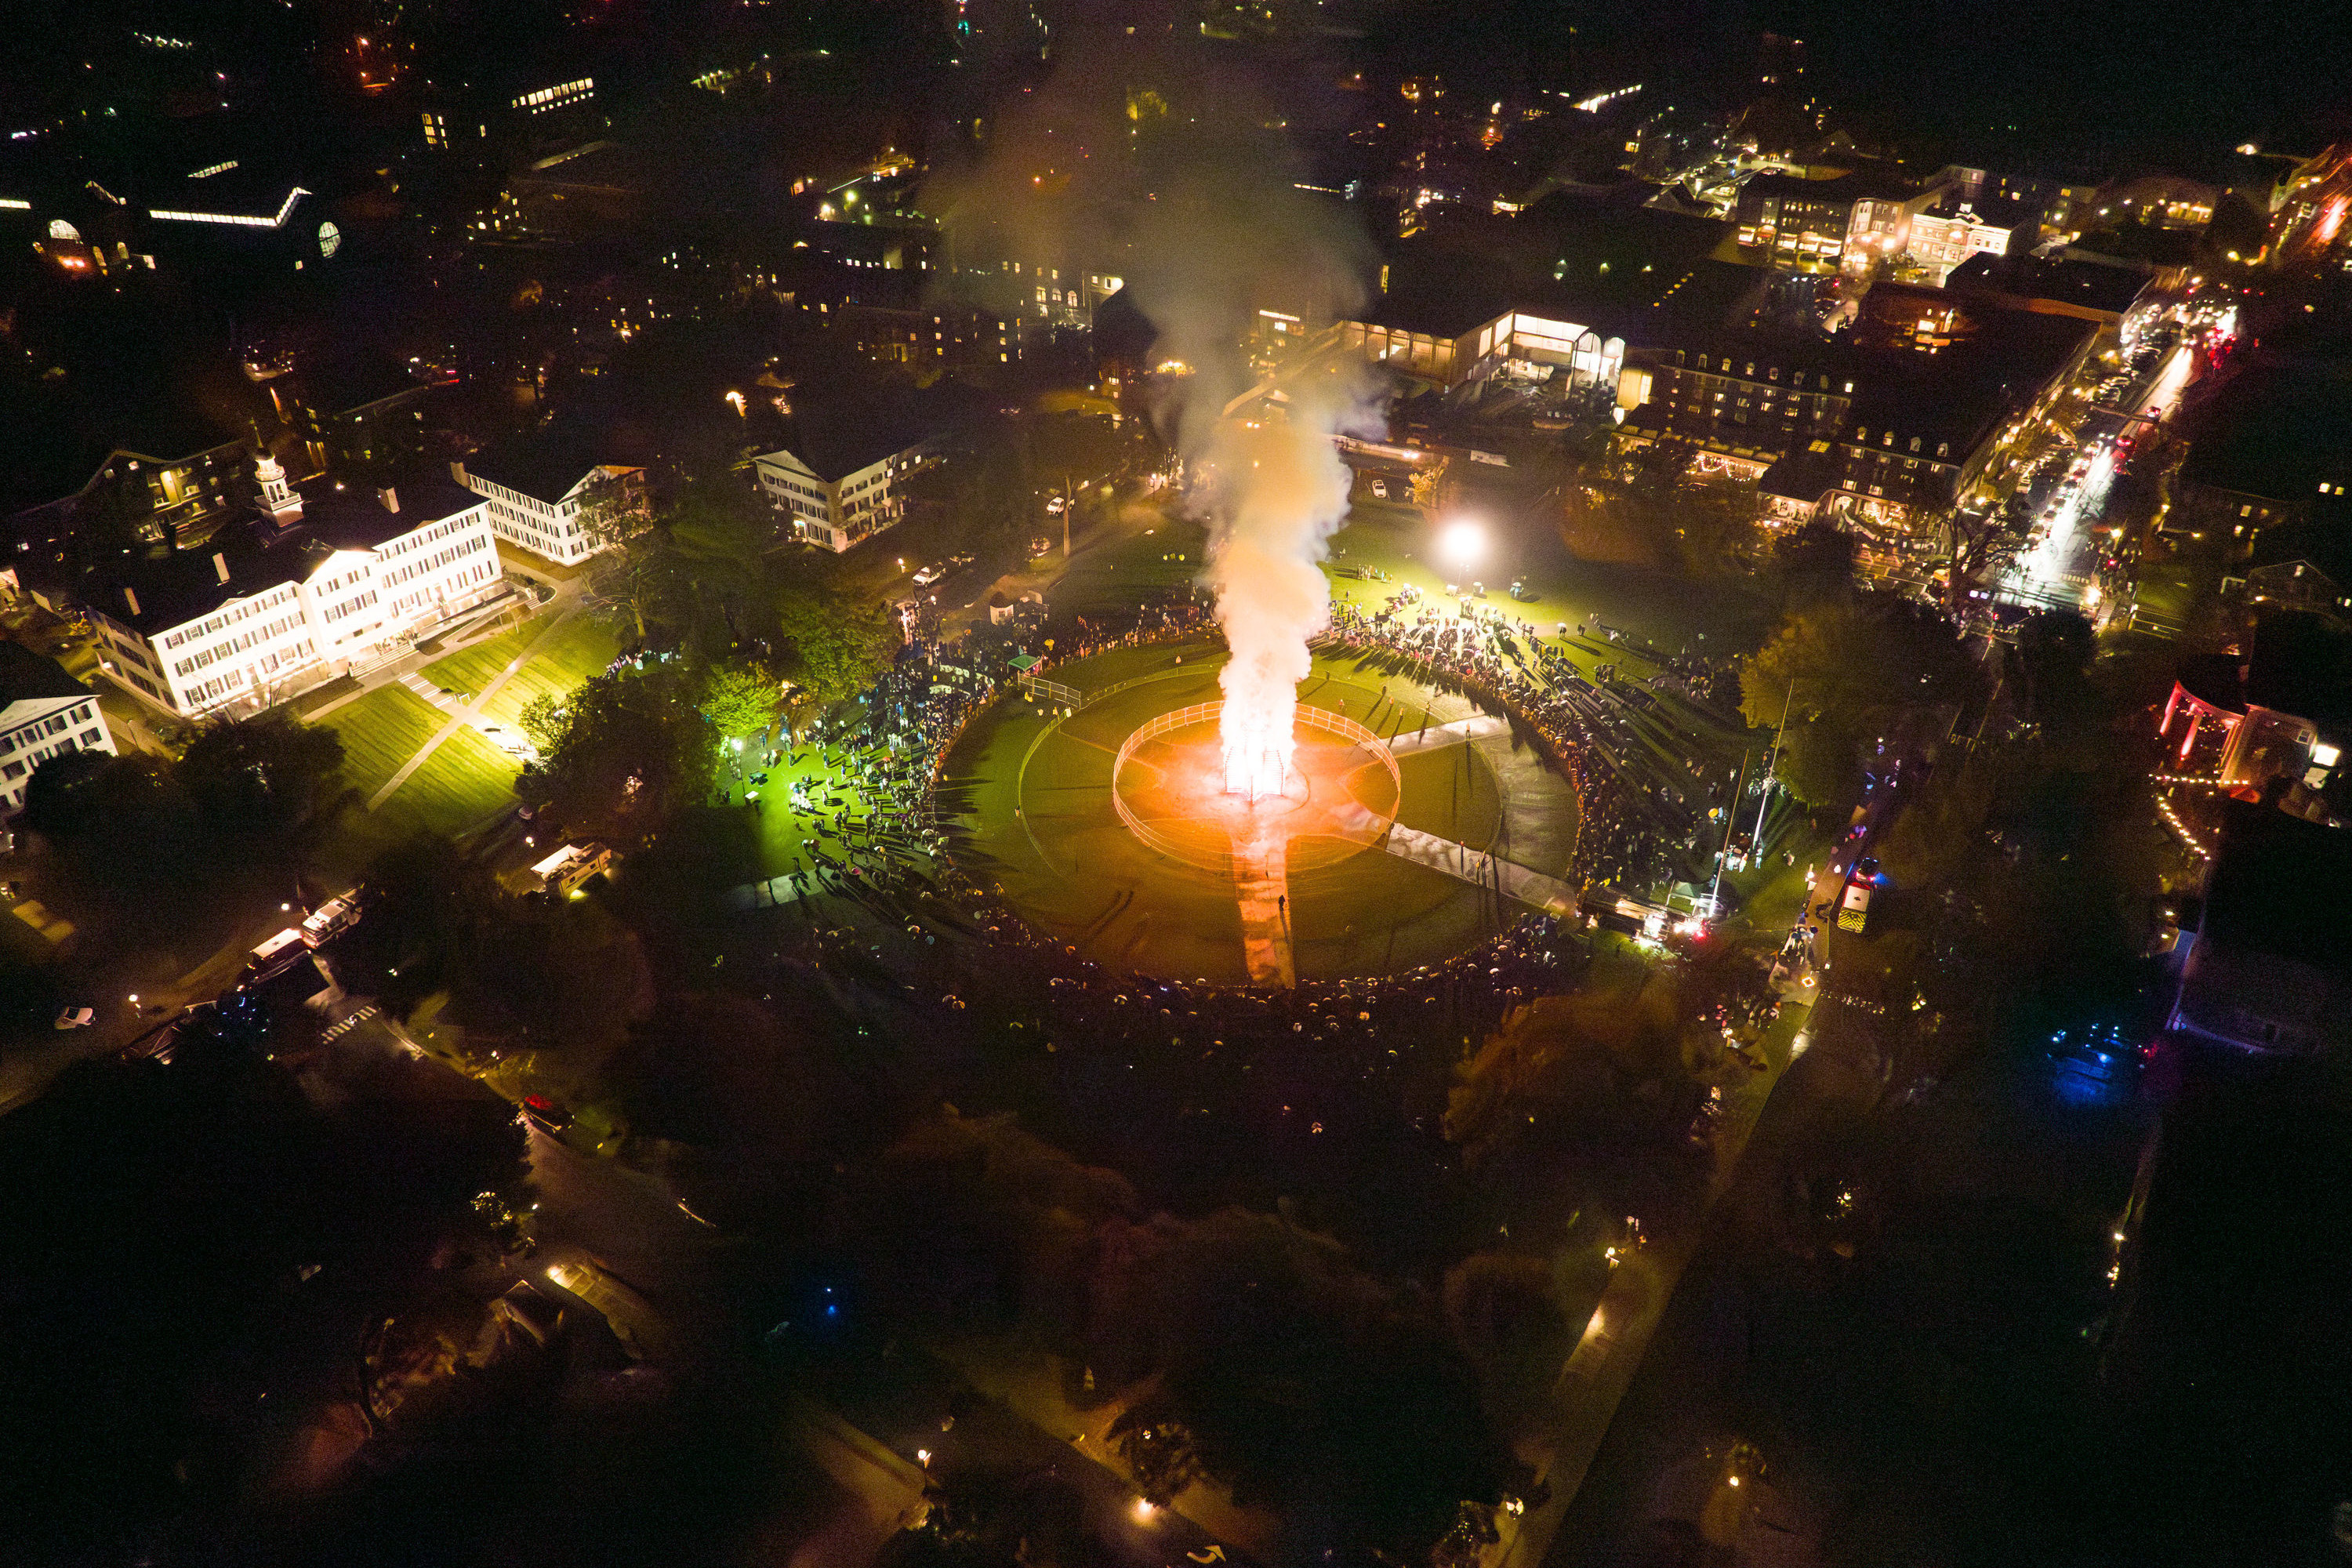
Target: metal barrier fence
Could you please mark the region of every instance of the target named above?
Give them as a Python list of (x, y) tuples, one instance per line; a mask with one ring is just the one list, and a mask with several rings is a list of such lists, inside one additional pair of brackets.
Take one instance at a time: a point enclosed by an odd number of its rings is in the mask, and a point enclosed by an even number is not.
[[(1214, 871), (1231, 873), (1233, 856), (1230, 848), (1204, 855), (1197, 847), (1183, 844), (1161, 829), (1142, 820), (1128, 805), (1119, 787), (1122, 771), (1140, 747), (1171, 732), (1219, 720), (1226, 705), (1223, 700), (1212, 700), (1160, 714), (1129, 734), (1116, 755), (1111, 774), (1110, 800), (1124, 825), (1141, 841), (1172, 858)], [(1302, 703), (1296, 710), (1295, 724), (1330, 733), (1368, 752), (1385, 768), (1398, 799), (1402, 799), (1401, 771), (1391, 749), (1369, 728), (1335, 712)]]

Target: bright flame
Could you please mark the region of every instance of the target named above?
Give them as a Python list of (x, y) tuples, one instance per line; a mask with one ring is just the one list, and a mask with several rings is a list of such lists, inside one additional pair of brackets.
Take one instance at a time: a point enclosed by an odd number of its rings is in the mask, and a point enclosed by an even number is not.
[(1320, 567), (1329, 536), (1345, 516), (1351, 476), (1330, 439), (1332, 429), (1352, 414), (1351, 399), (1295, 398), (1288, 421), (1249, 425), (1225, 420), (1217, 431), (1215, 459), (1203, 473), (1215, 521), (1208, 576), (1217, 595), (1216, 615), (1233, 655), (1219, 678), (1226, 701), (1219, 725), (1227, 793), (1256, 800), (1282, 793), (1294, 753), (1297, 684), (1311, 671), (1308, 640), (1327, 628), (1329, 612), (1328, 584)]

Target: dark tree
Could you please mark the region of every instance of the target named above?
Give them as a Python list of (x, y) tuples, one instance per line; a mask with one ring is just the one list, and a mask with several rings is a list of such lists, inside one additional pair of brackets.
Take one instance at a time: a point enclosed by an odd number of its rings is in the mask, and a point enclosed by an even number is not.
[(242, 721), (215, 722), (204, 728), (186, 750), (173, 771), (210, 832), (243, 845), (286, 846), (321, 822), (336, 788), (343, 754), (341, 740), (331, 729), (301, 723), (279, 709)]
[(633, 840), (656, 829), (680, 807), (699, 803), (709, 791), (715, 759), (716, 731), (692, 705), (686, 678), (668, 666), (644, 673), (626, 672), (594, 677), (575, 689), (567, 702), (560, 742), (537, 772), (526, 774), (518, 785), (551, 802), (563, 818), (593, 833)]

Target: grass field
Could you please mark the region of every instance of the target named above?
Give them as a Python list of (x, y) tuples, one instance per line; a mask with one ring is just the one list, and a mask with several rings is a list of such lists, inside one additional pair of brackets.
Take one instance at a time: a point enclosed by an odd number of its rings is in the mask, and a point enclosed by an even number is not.
[(315, 721), (336, 731), (344, 747), (343, 777), (356, 795), (320, 853), (322, 872), (347, 880), (356, 878), (380, 850), (422, 831), (451, 836), (472, 826), (511, 801), (517, 763), (475, 731), (465, 727), (454, 733), (374, 812), (364, 805), (446, 721), (447, 716), (399, 686), (384, 686)]
[(402, 687), (386, 684), (313, 722), (334, 731), (342, 742), (344, 781), (366, 798), (384, 784), (446, 721), (445, 715)]
[[(1167, 860), (1129, 836), (1108, 804), (1110, 762), (1125, 735), (1160, 711), (1214, 698), (1222, 655), (1197, 644), (1178, 667), (1175, 648), (1124, 649), (1055, 670), (1056, 677), (1092, 692), (1129, 679), (1139, 683), (1098, 700), (1072, 719), (1052, 726), (1012, 699), (978, 723), (950, 761), (941, 788), (941, 810), (961, 823), (961, 864), (1003, 889), (1007, 900), (1035, 926), (1108, 963), (1179, 977), (1237, 984), (1245, 978), (1236, 899), (1231, 879)], [(1460, 951), (1522, 913), (1465, 882), (1372, 848), (1291, 882), (1289, 913), (1297, 970), (1305, 979), (1382, 972), (1433, 962)], [(1574, 840), (1575, 798), (1564, 782), (1519, 758), (1504, 758), (1507, 786), (1486, 749), (1456, 746), (1402, 756), (1401, 824), (1476, 847), (1510, 845), (1511, 858), (1549, 874), (1563, 868)], [(1418, 730), (1425, 712), (1443, 722), (1471, 711), (1463, 700), (1346, 659), (1322, 659), (1300, 693), (1307, 703), (1345, 710), (1388, 734)]]
[[(485, 706), (486, 718), (510, 725), (527, 702), (541, 695), (562, 697), (585, 679), (606, 669), (619, 649), (612, 633), (600, 619), (578, 614), (561, 626)], [(425, 679), (448, 689), (468, 694), (482, 691), (546, 629), (542, 621), (530, 621), (425, 667), (421, 673)]]

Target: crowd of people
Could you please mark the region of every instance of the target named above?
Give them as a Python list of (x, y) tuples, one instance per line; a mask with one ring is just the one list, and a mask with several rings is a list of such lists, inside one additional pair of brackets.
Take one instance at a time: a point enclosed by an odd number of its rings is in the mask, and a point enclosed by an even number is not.
[[(1722, 826), (1708, 815), (1725, 805), (1738, 774), (1738, 765), (1702, 756), (1705, 730), (1734, 732), (1737, 722), (1714, 710), (1717, 691), (1732, 677), (1729, 661), (1660, 652), (1591, 620), (1571, 629), (1564, 621), (1549, 639), (1533, 623), (1471, 601), (1449, 612), (1408, 587), (1374, 610), (1345, 603), (1335, 607), (1334, 638), (1347, 647), (1402, 661), (1422, 678), (1503, 709), (1533, 733), (1577, 788), (1582, 814), (1570, 881), (1606, 885), (1643, 895), (1708, 863), (1722, 842)], [(1621, 660), (1636, 658), (1657, 672), (1644, 682), (1623, 679)], [(1597, 658), (1599, 680), (1585, 678), (1570, 653), (1579, 649)], [(1656, 695), (1663, 689), (1675, 700), (1671, 707)]]
[[(804, 742), (821, 749), (827, 775), (853, 786), (863, 811), (838, 787), (798, 798), (812, 830), (804, 892), (851, 900), (875, 918), (874, 927), (834, 931), (835, 947), (876, 953), (875, 927), (910, 938), (954, 974), (941, 1000), (957, 1007), (980, 999), (1018, 1011), (1021, 996), (1045, 998), (1037, 1024), (1052, 1037), (1111, 1048), (1168, 1039), (1207, 1045), (1269, 1036), (1425, 1034), (1477, 1038), (1523, 999), (1560, 987), (1582, 920), (1532, 914), (1445, 962), (1388, 975), (1305, 981), (1286, 991), (1147, 977), (1095, 963), (1073, 942), (1034, 927), (992, 888), (957, 866), (946, 825), (962, 806), (940, 770), (966, 727), (1018, 673), (1013, 660), (1022, 644), (982, 630), (948, 644), (912, 644), (872, 692), (814, 728)], [(1471, 605), (1465, 614), (1438, 613), (1404, 591), (1376, 615), (1339, 605), (1332, 638), (1367, 657), (1398, 659), (1415, 676), (1512, 717), (1577, 784), (1582, 813), (1571, 880), (1654, 889), (1694, 846), (1712, 847), (1706, 813), (1728, 790), (1730, 768), (1675, 768), (1665, 761), (1684, 716), (1664, 712), (1652, 689), (1664, 687), (1704, 721), (1725, 666), (1643, 649), (1638, 656), (1658, 672), (1643, 686), (1593, 683), (1578, 674), (1565, 649), (1618, 654), (1623, 644), (1591, 640), (1581, 627), (1548, 638), (1528, 623)], [(1197, 595), (1176, 591), (1121, 616), (1053, 626), (1054, 665), (1141, 644), (1179, 640), (1206, 628), (1209, 611)], [(1026, 671), (1050, 679), (1051, 664)]]

